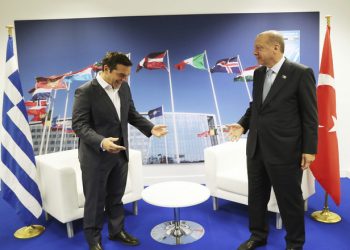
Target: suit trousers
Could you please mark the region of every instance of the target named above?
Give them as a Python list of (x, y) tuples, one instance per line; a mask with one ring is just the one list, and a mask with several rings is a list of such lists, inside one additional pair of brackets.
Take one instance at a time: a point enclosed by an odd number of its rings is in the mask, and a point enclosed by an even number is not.
[(285, 239), (288, 247), (293, 248), (302, 248), (305, 241), (304, 212), (304, 202), (301, 189), (302, 171), (300, 161), (293, 164), (271, 164), (263, 154), (261, 146), (257, 146), (255, 154), (252, 158), (247, 158), (248, 178), (248, 201), (249, 227), (251, 234), (251, 238), (255, 240), (267, 240), (268, 234), (267, 207), (270, 198), (271, 186), (273, 187), (281, 216), (287, 233)]
[[(83, 182), (83, 188), (85, 197), (84, 214), (83, 226), (86, 239), (90, 246), (101, 242), (101, 231), (103, 227), (104, 217), (104, 213), (105, 211), (108, 218), (108, 230), (110, 235), (114, 236), (122, 230), (124, 226), (124, 209), (122, 201), (127, 181), (128, 165), (125, 152), (123, 151), (115, 155), (113, 162), (104, 162), (103, 158), (99, 166), (87, 166), (81, 165)], [(103, 154), (110, 154), (107, 152), (103, 152)]]

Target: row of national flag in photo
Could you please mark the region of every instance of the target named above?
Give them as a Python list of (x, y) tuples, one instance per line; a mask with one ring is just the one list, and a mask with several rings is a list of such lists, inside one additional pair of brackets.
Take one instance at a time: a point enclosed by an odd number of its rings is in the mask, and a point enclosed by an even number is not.
[[(252, 81), (254, 70), (259, 66), (253, 66), (246, 68), (241, 72), (240, 66), (237, 57), (231, 57), (229, 58), (225, 58), (218, 60), (215, 64), (210, 70), (211, 73), (217, 73), (219, 72), (224, 73), (235, 74), (234, 81), (244, 81), (244, 76), (247, 81)], [(164, 59), (166, 55), (166, 52), (154, 52), (149, 54), (138, 63), (137, 67), (136, 72), (138, 72), (143, 68), (151, 70), (160, 69), (166, 69), (166, 66), (164, 62)], [(175, 68), (179, 70), (184, 70), (187, 64), (197, 69), (203, 70), (207, 70), (205, 66), (204, 59), (204, 52), (195, 56), (186, 59), (182, 61), (175, 65)]]
[(30, 93), (34, 92), (33, 95), (34, 97), (35, 90), (40, 89), (45, 89), (49, 90), (56, 89), (67, 89), (68, 85), (74, 81), (83, 81), (83, 82), (91, 80), (97, 71), (101, 70), (102, 68), (100, 63), (96, 63), (94, 64), (89, 66), (85, 68), (78, 71), (65, 73), (65, 74), (49, 76), (50, 77), (43, 77), (41, 76), (36, 78), (35, 88), (29, 91)]
[(50, 77), (36, 77), (35, 82), (35, 86), (28, 92), (33, 95), (30, 100), (24, 102), (27, 109), (27, 114), (33, 117), (32, 118), (31, 121), (40, 121), (44, 122), (46, 117), (50, 119), (50, 117), (47, 117), (48, 113), (47, 109), (49, 105), (51, 95), (53, 90), (67, 90), (72, 82), (85, 82), (93, 79), (96, 74), (101, 68), (101, 64), (96, 63), (78, 71), (65, 73), (65, 74), (49, 76)]
[[(28, 91), (32, 94), (31, 100), (25, 102), (26, 108), (27, 106), (28, 115), (32, 116), (31, 121), (44, 121), (47, 115), (47, 109), (52, 90), (66, 90), (71, 83), (76, 81), (85, 82), (93, 79), (97, 72), (102, 69), (101, 63), (96, 63), (78, 71), (65, 73), (60, 75), (55, 75), (47, 77), (36, 77), (35, 87)], [(218, 73), (216, 72), (234, 74), (234, 81), (244, 81), (244, 78), (248, 82), (253, 80), (253, 75), (254, 71), (257, 66), (252, 66), (247, 68), (242, 71), (238, 61), (238, 57), (231, 57), (218, 60), (210, 70), (211, 73)], [(137, 66), (136, 72), (139, 72), (143, 68), (151, 70), (160, 69), (167, 69), (164, 60), (167, 52), (154, 52), (149, 54), (140, 61)], [(205, 55), (206, 54), (202, 53), (182, 61), (175, 65), (175, 68), (179, 70), (184, 70), (187, 64), (197, 69), (203, 70), (207, 70), (204, 63)], [(46, 99), (46, 103), (42, 101)]]
[[(78, 71), (65, 73), (60, 75), (55, 75), (47, 77), (41, 77), (43, 76), (36, 77), (35, 87), (29, 91), (33, 96), (32, 100), (43, 99), (48, 97), (52, 89), (67, 89), (67, 85), (75, 81), (90, 81), (96, 73), (102, 69), (101, 65), (100, 63), (96, 63)], [(246, 81), (252, 81), (253, 72), (257, 66), (252, 66), (245, 69), (241, 73), (237, 57), (219, 59), (214, 66), (210, 69), (211, 73), (221, 72), (226, 73), (237, 74), (233, 81), (241, 81), (245, 75)], [(137, 72), (144, 68), (151, 70), (158, 69), (166, 69), (164, 58), (167, 52), (155, 52), (149, 54), (138, 63), (136, 71)], [(186, 59), (175, 65), (175, 69), (181, 70), (185, 69), (185, 65), (189, 65), (197, 69), (206, 70), (204, 62), (204, 53), (202, 53), (193, 57)]]

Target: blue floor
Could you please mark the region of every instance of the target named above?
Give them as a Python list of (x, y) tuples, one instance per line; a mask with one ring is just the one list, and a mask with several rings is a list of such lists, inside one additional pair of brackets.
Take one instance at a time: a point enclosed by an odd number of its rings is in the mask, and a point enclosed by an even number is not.
[[(212, 210), (212, 203), (211, 199), (197, 206), (181, 209), (181, 218), (199, 223), (205, 228), (205, 236), (192, 244), (172, 246), (161, 244), (153, 240), (150, 236), (151, 229), (159, 223), (170, 220), (173, 215), (172, 209), (155, 207), (142, 201), (139, 202), (139, 216), (131, 215), (132, 208), (130, 203), (126, 205), (126, 230), (140, 239), (142, 245), (135, 247), (126, 246), (107, 240), (107, 226), (105, 225), (103, 232), (103, 244), (105, 250), (114, 249), (128, 249), (161, 250), (174, 249), (183, 250), (187, 249), (200, 250), (234, 250), (243, 241), (249, 237), (247, 211), (247, 207), (236, 203), (220, 200), (220, 208), (217, 212)], [(13, 210), (4, 201), (0, 199), (0, 214), (1, 218), (0, 229), (0, 250), (15, 249), (29, 250), (33, 249), (58, 250), (74, 250), (87, 249), (82, 230), (82, 219), (74, 222), (75, 237), (67, 239), (66, 226), (53, 219), (47, 222), (43, 218), (41, 222), (46, 228), (45, 233), (37, 238), (26, 240), (18, 240), (13, 237), (13, 233), (22, 225)], [(342, 217), (342, 222), (335, 224), (325, 224), (314, 221), (309, 217), (312, 212), (323, 208), (324, 200), (324, 192), (317, 183), (316, 188), (316, 194), (309, 199), (309, 209), (305, 216), (306, 220), (306, 243), (304, 249), (309, 250), (350, 250), (350, 179), (344, 178), (341, 182), (342, 198), (341, 205), (337, 208), (330, 199), (329, 205), (331, 209)], [(284, 236), (285, 231), (275, 229), (275, 215), (270, 213), (270, 233), (267, 246), (258, 249), (265, 250), (281, 250), (285, 248)]]

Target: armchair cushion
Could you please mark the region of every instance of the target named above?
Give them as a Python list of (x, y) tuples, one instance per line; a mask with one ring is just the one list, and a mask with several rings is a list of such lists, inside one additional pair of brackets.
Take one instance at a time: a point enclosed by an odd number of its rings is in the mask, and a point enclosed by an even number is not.
[(248, 196), (248, 188), (247, 181), (245, 181), (249, 178), (247, 176), (247, 172), (242, 169), (238, 171), (232, 171), (235, 169), (231, 168), (233, 169), (227, 169), (226, 171), (222, 171), (218, 172), (216, 177), (217, 177), (218, 188), (223, 190), (226, 191), (230, 192), (235, 189), (235, 193), (236, 193), (240, 195)]
[[(236, 142), (228, 142), (218, 145), (206, 148), (204, 151), (205, 167), (206, 183), (213, 197), (220, 198), (244, 204), (247, 204), (248, 200), (248, 185), (246, 153), (246, 138), (242, 138)], [(314, 178), (310, 170), (305, 170), (303, 174), (302, 185), (303, 197), (306, 201), (308, 197), (315, 193), (315, 189)], [(272, 188), (270, 200), (268, 206), (268, 210), (274, 212), (279, 213), (279, 210), (273, 189)]]
[[(43, 207), (46, 212), (64, 224), (83, 217), (85, 198), (83, 192), (82, 177), (79, 160), (78, 159), (78, 149), (73, 150), (70, 150), (52, 153), (36, 156), (36, 160), (39, 177), (39, 188), (41, 192), (43, 203)], [(143, 189), (142, 162), (141, 152), (130, 149), (129, 152), (129, 166), (127, 184), (123, 199), (123, 203), (129, 203), (141, 199), (141, 193)]]

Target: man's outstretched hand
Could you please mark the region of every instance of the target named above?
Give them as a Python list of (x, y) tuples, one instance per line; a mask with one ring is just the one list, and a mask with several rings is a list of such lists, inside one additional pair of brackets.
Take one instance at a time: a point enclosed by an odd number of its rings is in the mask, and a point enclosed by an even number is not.
[(167, 126), (165, 125), (155, 125), (152, 129), (151, 131), (152, 135), (157, 136), (155, 137), (160, 137), (166, 135), (168, 131), (167, 130)]
[(238, 141), (243, 133), (244, 131), (244, 129), (240, 124), (236, 123), (234, 124), (230, 124), (225, 126), (229, 129), (229, 131), (228, 136), (231, 141)]

